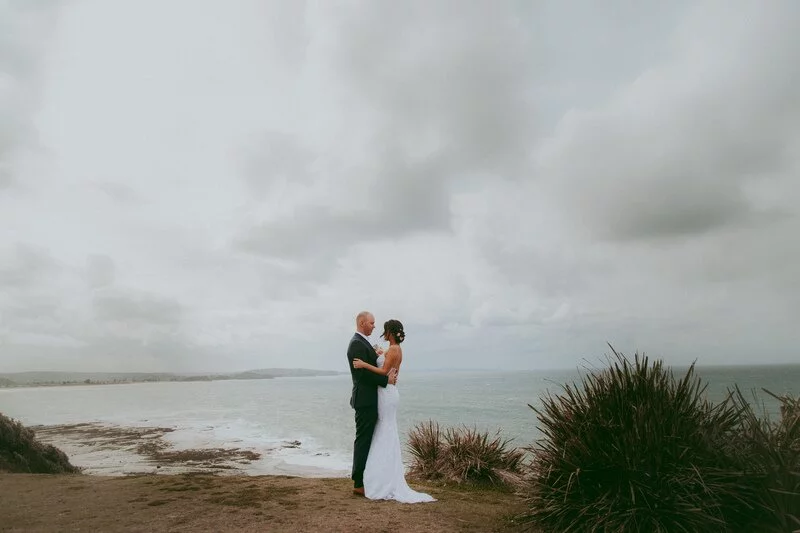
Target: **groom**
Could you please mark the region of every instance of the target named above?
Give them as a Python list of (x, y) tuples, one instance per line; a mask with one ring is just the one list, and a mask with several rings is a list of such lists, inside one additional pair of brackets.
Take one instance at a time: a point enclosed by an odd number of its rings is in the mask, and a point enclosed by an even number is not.
[(372, 372), (367, 369), (354, 369), (353, 360), (357, 358), (372, 365), (377, 365), (377, 355), (368, 338), (374, 330), (375, 322), (374, 316), (367, 311), (363, 311), (356, 316), (356, 332), (350, 341), (347, 352), (347, 356), (353, 384), (350, 405), (355, 411), (356, 436), (354, 442), (353, 464), (351, 477), (354, 482), (354, 493), (364, 496), (363, 475), (371, 444), (372, 437), (378, 418), (378, 410), (377, 387), (396, 383), (396, 372), (393, 368), (386, 377)]

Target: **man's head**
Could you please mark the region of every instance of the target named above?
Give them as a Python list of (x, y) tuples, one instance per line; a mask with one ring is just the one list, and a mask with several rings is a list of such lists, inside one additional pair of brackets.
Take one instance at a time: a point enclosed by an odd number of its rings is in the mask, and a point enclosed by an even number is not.
[(357, 331), (367, 336), (371, 335), (372, 331), (374, 330), (375, 324), (375, 318), (370, 312), (366, 311), (362, 311), (357, 315), (356, 320)]

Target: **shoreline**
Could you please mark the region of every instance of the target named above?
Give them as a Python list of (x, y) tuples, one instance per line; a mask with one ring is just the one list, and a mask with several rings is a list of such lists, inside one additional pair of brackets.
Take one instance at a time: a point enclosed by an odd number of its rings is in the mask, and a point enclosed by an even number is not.
[(327, 373), (292, 374), (280, 375), (257, 375), (232, 377), (222, 376), (180, 376), (168, 379), (124, 379), (104, 380), (32, 381), (17, 382), (10, 380), (10, 384), (0, 383), (0, 391), (4, 390), (63, 387), (98, 386), (127, 385), (162, 383), (205, 383), (219, 381), (247, 381), (270, 380), (293, 378), (328, 378), (349, 375), (345, 372), (333, 371)]
[[(221, 445), (215, 446), (184, 447), (169, 438), (176, 428), (147, 426), (125, 426), (94, 422), (83, 423), (30, 426), (39, 441), (55, 446), (67, 454), (71, 463), (82, 469), (83, 473), (95, 476), (123, 476), (149, 474), (198, 474), (254, 476), (263, 475), (279, 475), (312, 478), (332, 478), (349, 477), (349, 471), (291, 462), (291, 457), (281, 456), (287, 452), (302, 448), (303, 442), (296, 440), (288, 440), (258, 448)], [(321, 452), (315, 455), (325, 455)]]

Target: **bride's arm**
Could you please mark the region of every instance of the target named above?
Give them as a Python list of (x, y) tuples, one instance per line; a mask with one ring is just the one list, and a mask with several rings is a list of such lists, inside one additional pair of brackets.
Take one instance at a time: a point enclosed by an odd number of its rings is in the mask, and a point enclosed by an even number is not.
[(379, 368), (375, 366), (358, 359), (353, 359), (353, 365), (355, 369), (363, 368), (380, 375), (387, 375), (388, 371), (394, 366), (394, 360), (396, 359), (397, 353), (396, 348), (390, 347), (386, 353), (386, 358), (383, 367)]
[(361, 368), (366, 369), (374, 373), (382, 375), (387, 375), (387, 365), (384, 365), (384, 368), (379, 368), (375, 366), (356, 358), (353, 361), (353, 366), (357, 369)]

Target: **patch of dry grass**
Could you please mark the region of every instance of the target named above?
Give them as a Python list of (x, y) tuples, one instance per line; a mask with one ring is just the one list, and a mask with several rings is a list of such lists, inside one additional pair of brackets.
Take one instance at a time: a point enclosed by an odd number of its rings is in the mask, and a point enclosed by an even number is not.
[(342, 478), (319, 479), (277, 476), (150, 475), (118, 477), (80, 476), (41, 476), (0, 474), (0, 514), (3, 518), (3, 529), (11, 531), (51, 530), (72, 531), (262, 531), (279, 532), (316, 531), (337, 532), (374, 531), (418, 533), (439, 532), (483, 533), (520, 531), (520, 525), (512, 518), (524, 511), (524, 501), (517, 495), (496, 490), (415, 484), (415, 488), (433, 494), (437, 502), (413, 505), (382, 501), (372, 501), (352, 495), (352, 481)]
[(417, 424), (410, 432), (407, 445), (412, 457), (412, 461), (409, 474), (415, 478), (433, 481), (441, 481), (458, 484), (471, 483), (482, 485), (493, 485), (506, 488), (520, 485), (524, 479), (525, 469), (525, 451), (510, 446), (510, 440), (501, 438), (499, 431), (493, 435), (468, 427), (440, 429), (439, 424), (433, 421)]

